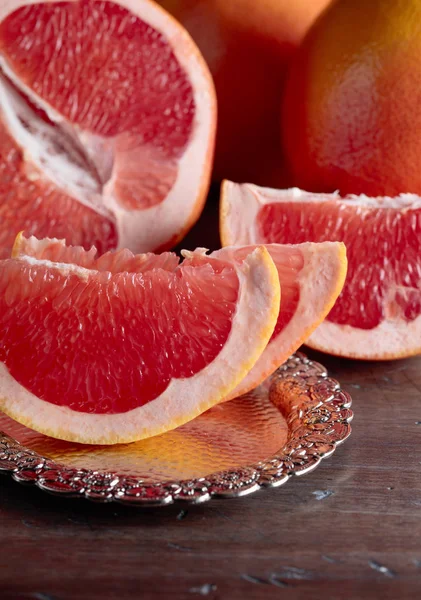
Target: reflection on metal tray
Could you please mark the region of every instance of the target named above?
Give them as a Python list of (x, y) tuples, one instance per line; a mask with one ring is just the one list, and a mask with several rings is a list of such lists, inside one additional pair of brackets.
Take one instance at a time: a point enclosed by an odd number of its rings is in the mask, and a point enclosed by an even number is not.
[(293, 475), (302, 474), (314, 468), (350, 435), (351, 397), (340, 389), (338, 382), (329, 378), (323, 366), (297, 352), (263, 384), (251, 393), (216, 407), (178, 429), (150, 439), (130, 444), (114, 446), (87, 446), (53, 439), (28, 429), (0, 414), (0, 471), (10, 472), (16, 481), (35, 484), (43, 490), (61, 495), (85, 497), (97, 501), (117, 501), (139, 506), (164, 505), (180, 500), (196, 503), (215, 497), (235, 497), (251, 493), (261, 488), (283, 484)]

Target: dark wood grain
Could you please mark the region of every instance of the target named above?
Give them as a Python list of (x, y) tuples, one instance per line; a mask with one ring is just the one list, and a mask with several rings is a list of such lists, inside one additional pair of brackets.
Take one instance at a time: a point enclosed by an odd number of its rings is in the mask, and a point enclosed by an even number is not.
[[(310, 356), (321, 361), (353, 396), (355, 415), (352, 437), (315, 471), (280, 488), (237, 500), (217, 501), (184, 510), (179, 507), (143, 511), (112, 505), (95, 505), (84, 501), (68, 500), (51, 497), (35, 489), (22, 487), (7, 477), (0, 479), (0, 599), (63, 600), (74, 599), (105, 600), (117, 598), (210, 599), (270, 598), (339, 600), (344, 598), (393, 600), (421, 598), (421, 357), (395, 362), (369, 363), (341, 360), (309, 352)], [(217, 246), (215, 206), (210, 205), (200, 225), (185, 243), (186, 248), (201, 245)]]

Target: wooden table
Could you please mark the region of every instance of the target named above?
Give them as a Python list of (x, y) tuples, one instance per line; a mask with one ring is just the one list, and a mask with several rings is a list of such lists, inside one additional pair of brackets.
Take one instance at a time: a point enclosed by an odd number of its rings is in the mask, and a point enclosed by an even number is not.
[[(289, 482), (283, 487), (236, 500), (215, 501), (185, 510), (175, 507), (142, 511), (114, 505), (100, 505), (51, 497), (35, 489), (22, 487), (7, 477), (0, 479), (0, 599), (34, 600), (178, 599), (208, 598), (229, 600), (275, 598), (318, 600), (339, 600), (343, 598), (392, 600), (421, 598), (421, 357), (396, 362), (368, 363), (340, 360), (310, 352), (310, 356), (319, 359), (353, 396), (355, 415), (353, 436), (313, 473)], [(215, 212), (208, 211), (201, 223), (202, 231), (215, 231)], [(196, 230), (186, 245), (203, 244)]]

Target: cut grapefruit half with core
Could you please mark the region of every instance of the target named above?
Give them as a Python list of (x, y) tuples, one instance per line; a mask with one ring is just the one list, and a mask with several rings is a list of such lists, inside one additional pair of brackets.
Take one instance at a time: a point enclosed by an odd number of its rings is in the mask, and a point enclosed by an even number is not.
[(196, 46), (181, 26), (161, 8), (149, 0), (51, 0), (38, 2), (33, 0), (3, 0), (0, 10), (0, 257), (9, 257), (15, 233), (20, 230), (42, 237), (65, 237), (69, 243), (89, 248), (94, 244), (101, 253), (116, 247), (127, 247), (137, 253), (170, 247), (179, 241), (199, 216), (205, 200), (211, 171), (216, 121), (216, 101), (211, 76)]
[(185, 423), (224, 399), (244, 378), (263, 352), (273, 332), (279, 311), (280, 289), (275, 265), (264, 246), (251, 251), (241, 264), (201, 254), (193, 263), (177, 264), (176, 258), (156, 256), (156, 265), (152, 256), (138, 258), (124, 249), (97, 259), (94, 253), (66, 246), (57, 240), (26, 240), (20, 236), (14, 248), (14, 257), (0, 261), (0, 409), (24, 425), (53, 437), (84, 443), (109, 444), (134, 441), (164, 432)]
[(223, 186), (220, 216), (223, 244), (301, 243), (307, 241), (313, 242), (340, 241), (346, 244), (348, 259), (348, 275), (342, 292), (326, 319), (306, 343), (313, 348), (340, 356), (364, 359), (390, 359), (414, 355), (421, 352), (421, 197), (405, 194), (395, 198), (371, 198), (364, 196), (350, 196), (343, 198), (336, 194), (311, 194), (298, 189), (276, 190), (248, 184), (241, 185), (226, 181)]

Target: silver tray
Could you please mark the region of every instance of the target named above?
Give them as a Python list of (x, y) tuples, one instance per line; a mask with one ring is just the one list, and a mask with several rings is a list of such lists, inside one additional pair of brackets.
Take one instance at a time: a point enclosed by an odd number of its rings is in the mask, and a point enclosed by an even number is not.
[(18, 483), (33, 484), (44, 491), (66, 497), (81, 497), (98, 502), (118, 502), (141, 507), (167, 505), (177, 501), (199, 504), (213, 498), (232, 498), (253, 493), (262, 488), (284, 485), (293, 475), (302, 475), (316, 468), (321, 460), (329, 456), (351, 433), (352, 416), (350, 395), (341, 389), (338, 382), (328, 377), (326, 368), (297, 352), (263, 384), (251, 393), (216, 407), (187, 424), (171, 432), (136, 443), (109, 447), (83, 445), (55, 440), (19, 425), (4, 415), (0, 415), (0, 471), (11, 475)]

